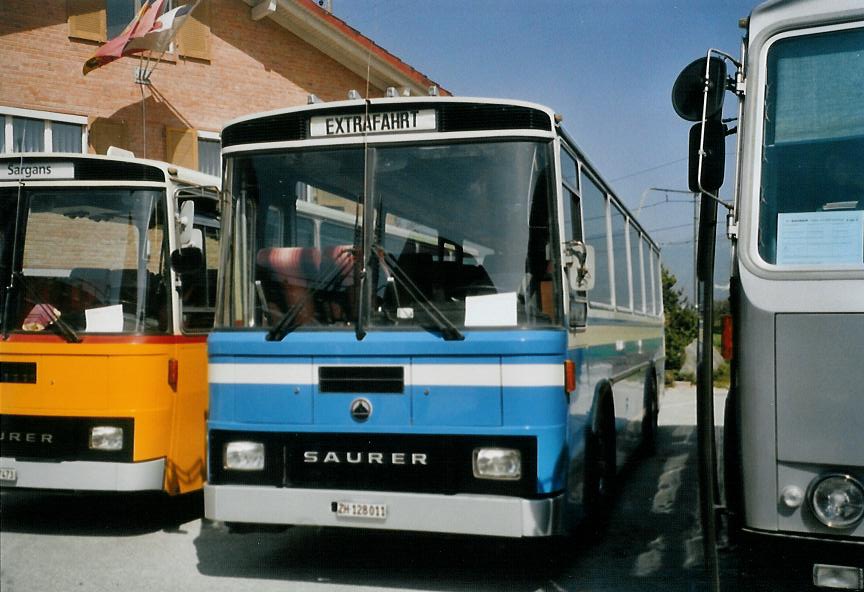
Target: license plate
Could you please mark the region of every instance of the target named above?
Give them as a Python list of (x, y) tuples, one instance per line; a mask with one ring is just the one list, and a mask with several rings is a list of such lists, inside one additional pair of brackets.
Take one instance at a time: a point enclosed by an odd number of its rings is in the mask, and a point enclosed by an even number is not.
[(344, 517), (365, 519), (382, 520), (386, 519), (387, 515), (387, 504), (354, 503), (356, 502), (336, 502), (336, 515), (339, 517)]
[(16, 469), (12, 468), (0, 468), (0, 482), (15, 482), (17, 479), (17, 474)]

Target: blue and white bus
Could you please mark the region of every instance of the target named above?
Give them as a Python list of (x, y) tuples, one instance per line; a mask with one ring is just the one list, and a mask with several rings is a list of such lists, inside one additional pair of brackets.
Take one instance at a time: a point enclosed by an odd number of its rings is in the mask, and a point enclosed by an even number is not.
[(659, 249), (559, 125), (560, 117), (545, 107), (521, 102), (429, 96), (319, 103), (237, 119), (224, 128), (223, 238), (215, 331), (209, 339), (208, 485), (205, 490), (205, 516), (240, 528), (261, 524), (341, 526), (518, 537), (546, 536), (566, 532), (575, 519), (602, 506), (624, 461), (641, 446), (653, 448), (664, 367), (664, 332)]

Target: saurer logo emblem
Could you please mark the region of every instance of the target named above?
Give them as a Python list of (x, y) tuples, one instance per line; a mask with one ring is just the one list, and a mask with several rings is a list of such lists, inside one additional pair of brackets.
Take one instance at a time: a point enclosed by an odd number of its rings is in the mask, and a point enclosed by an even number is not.
[(366, 398), (360, 398), (353, 400), (350, 406), (350, 412), (353, 419), (359, 422), (364, 422), (368, 420), (372, 413), (372, 404)]

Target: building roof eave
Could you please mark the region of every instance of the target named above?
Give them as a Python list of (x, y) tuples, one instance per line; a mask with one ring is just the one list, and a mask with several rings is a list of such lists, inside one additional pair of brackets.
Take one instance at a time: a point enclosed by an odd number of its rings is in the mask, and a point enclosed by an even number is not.
[[(394, 86), (398, 90), (408, 89), (412, 95), (426, 95), (430, 86), (437, 86), (442, 96), (451, 94), (438, 84), (387, 51), (337, 17), (318, 6), (314, 0), (242, 0), (251, 7), (250, 13), (253, 19), (268, 18), (338, 62), (362, 78), (368, 80), (370, 85), (380, 89)], [(355, 89), (364, 94), (366, 89)]]

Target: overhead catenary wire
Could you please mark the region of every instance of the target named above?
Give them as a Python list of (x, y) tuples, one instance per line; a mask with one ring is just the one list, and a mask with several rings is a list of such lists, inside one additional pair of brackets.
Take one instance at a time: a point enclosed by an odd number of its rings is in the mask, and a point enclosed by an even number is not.
[(622, 176), (608, 180), (610, 181), (607, 182), (612, 183), (649, 172), (675, 164), (688, 160), (689, 157), (685, 156), (685, 157), (653, 166), (648, 168), (632, 172)]

